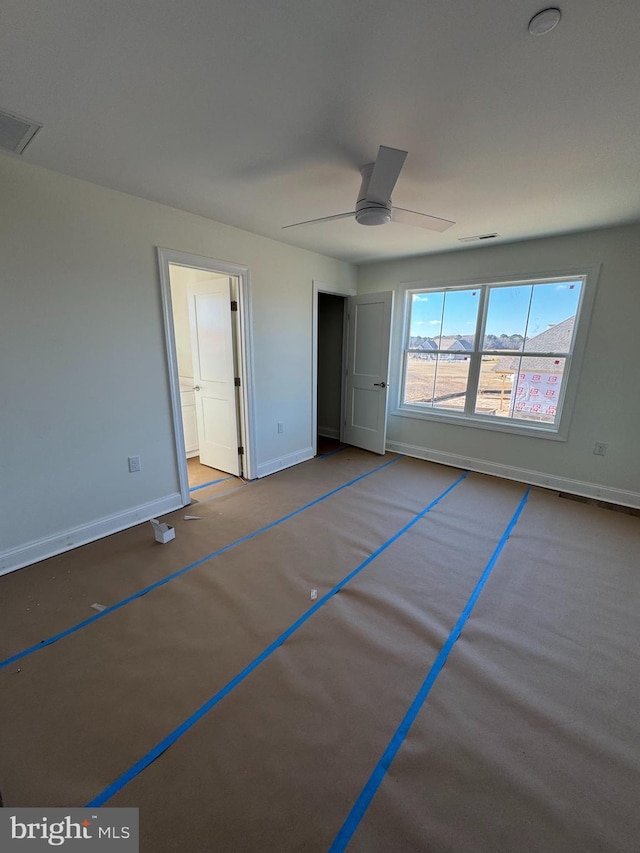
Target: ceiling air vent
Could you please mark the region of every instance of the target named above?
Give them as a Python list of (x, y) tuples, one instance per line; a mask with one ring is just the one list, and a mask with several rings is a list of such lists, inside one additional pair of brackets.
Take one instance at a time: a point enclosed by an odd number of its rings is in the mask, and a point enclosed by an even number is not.
[(16, 154), (22, 154), (26, 147), (38, 131), (42, 126), (40, 123), (0, 110), (0, 149), (6, 150)]
[(477, 235), (460, 238), (459, 239), (460, 242), (468, 242), (485, 240), (497, 238), (499, 235), (496, 233), (491, 233), (487, 234)]

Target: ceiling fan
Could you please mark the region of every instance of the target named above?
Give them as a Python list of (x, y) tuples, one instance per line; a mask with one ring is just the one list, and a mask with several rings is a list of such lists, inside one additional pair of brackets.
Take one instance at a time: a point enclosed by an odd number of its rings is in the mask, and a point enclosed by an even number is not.
[(399, 223), (442, 232), (456, 223), (448, 220), (393, 206), (391, 202), (391, 195), (395, 187), (408, 152), (380, 145), (376, 161), (360, 168), (362, 179), (355, 210), (283, 226), (283, 229), (304, 225), (341, 219), (353, 216), (359, 224), (369, 226), (386, 224), (391, 221)]

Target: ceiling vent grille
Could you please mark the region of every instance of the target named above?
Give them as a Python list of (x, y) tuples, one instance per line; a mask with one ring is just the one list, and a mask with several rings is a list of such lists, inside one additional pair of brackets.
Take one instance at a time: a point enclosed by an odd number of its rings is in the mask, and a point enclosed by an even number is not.
[(42, 126), (41, 124), (25, 118), (0, 110), (0, 149), (6, 150), (15, 154), (22, 154), (26, 147), (31, 141)]
[(459, 242), (468, 242), (485, 240), (494, 239), (499, 236), (496, 232), (486, 234), (470, 236), (467, 237), (459, 238)]

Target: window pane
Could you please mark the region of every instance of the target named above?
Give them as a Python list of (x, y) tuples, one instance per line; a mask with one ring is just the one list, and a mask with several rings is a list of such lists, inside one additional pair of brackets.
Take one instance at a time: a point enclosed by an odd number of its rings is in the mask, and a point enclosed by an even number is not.
[(470, 360), (468, 356), (459, 353), (438, 355), (408, 352), (407, 357), (405, 377), (404, 402), (432, 408), (464, 411)]
[[(519, 284), (487, 284), (470, 287), (407, 293), (407, 306), (410, 310), (410, 332), (405, 351), (404, 403), (428, 413), (441, 412), (459, 416), (478, 415), (477, 424), (486, 426), (492, 421), (513, 427), (540, 426), (559, 428), (560, 409), (574, 344), (573, 338), (585, 279), (560, 279), (532, 280)], [(467, 401), (468, 383), (477, 389), (474, 399)], [(474, 349), (477, 331), (482, 335), (480, 352)], [(479, 316), (480, 303), (486, 304), (484, 317)]]
[(558, 282), (534, 286), (525, 345), (525, 350), (566, 353), (570, 351), (573, 331), (581, 289), (581, 282)]
[(442, 329), (441, 349), (462, 352), (470, 352), (473, 348), (474, 343), (479, 302), (479, 290), (446, 291), (444, 305), (444, 313)]
[(437, 369), (433, 401), (434, 408), (454, 410), (464, 412), (470, 361), (469, 355), (457, 353), (439, 355), (436, 364)]
[(476, 396), (475, 414), (494, 415), (500, 417), (510, 417), (513, 384), (519, 368), (520, 356), (513, 355), (511, 356), (483, 356), (481, 362), (477, 398)]
[(522, 350), (527, 326), (527, 320), (532, 292), (532, 285), (520, 285), (516, 286), (495, 287), (490, 289), (488, 303), (487, 318), (483, 348), (486, 350), (501, 349), (516, 351)]
[(567, 359), (560, 358), (522, 357), (519, 370), (514, 379), (513, 398), (511, 402), (512, 418), (553, 424), (556, 422), (561, 391)]
[(411, 299), (410, 348), (421, 348), (422, 344), (430, 341), (436, 343), (434, 348), (438, 348), (441, 329), (444, 296), (444, 292), (433, 292), (431, 293), (413, 293)]
[(407, 353), (404, 393), (404, 402), (417, 404), (428, 403), (430, 408), (434, 392), (436, 357), (427, 353)]

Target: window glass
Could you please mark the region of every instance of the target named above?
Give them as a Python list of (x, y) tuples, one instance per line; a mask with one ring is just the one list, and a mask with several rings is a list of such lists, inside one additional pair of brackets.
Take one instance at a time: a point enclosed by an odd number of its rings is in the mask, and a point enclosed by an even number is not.
[(438, 349), (441, 332), (444, 297), (444, 292), (432, 292), (412, 294), (410, 336), (418, 347), (425, 341), (430, 340), (435, 343)]
[(436, 356), (428, 353), (416, 352), (407, 353), (405, 374), (404, 393), (404, 402), (422, 405), (427, 404), (431, 407), (434, 391), (436, 368)]
[[(405, 347), (402, 405), (419, 411), (471, 417), (488, 422), (493, 420), (517, 426), (534, 426), (557, 432), (572, 352), (584, 278), (560, 280), (505, 284), (487, 284), (443, 290), (410, 291), (407, 295), (410, 314), (409, 332)], [(486, 307), (481, 317), (479, 308), (483, 300)]]
[(438, 355), (436, 379), (435, 383), (433, 404), (435, 408), (464, 412), (469, 371), (469, 356), (461, 351)]
[(526, 332), (533, 288), (531, 284), (521, 286), (495, 287), (490, 290), (488, 300), (487, 320), (485, 328), (484, 345), (484, 350), (498, 349), (522, 350)]
[(499, 417), (511, 417), (511, 410), (512, 390), (514, 377), (519, 369), (520, 359), (519, 355), (484, 355), (481, 360), (478, 388), (474, 413)]
[(465, 339), (472, 350), (475, 336), (479, 301), (479, 290), (453, 290), (446, 292), (445, 297), (442, 328), (443, 336), (447, 340), (442, 342), (442, 349), (450, 349), (454, 339)]
[(513, 377), (513, 393), (510, 406), (510, 415), (517, 419), (550, 424), (555, 424), (558, 416), (566, 358), (539, 358), (526, 356), (521, 359), (518, 372)]
[[(569, 352), (571, 344), (573, 331), (580, 293), (580, 282), (558, 282), (554, 283), (536, 285), (533, 292), (526, 334), (525, 350), (556, 352)], [(541, 335), (545, 336), (541, 343)]]

